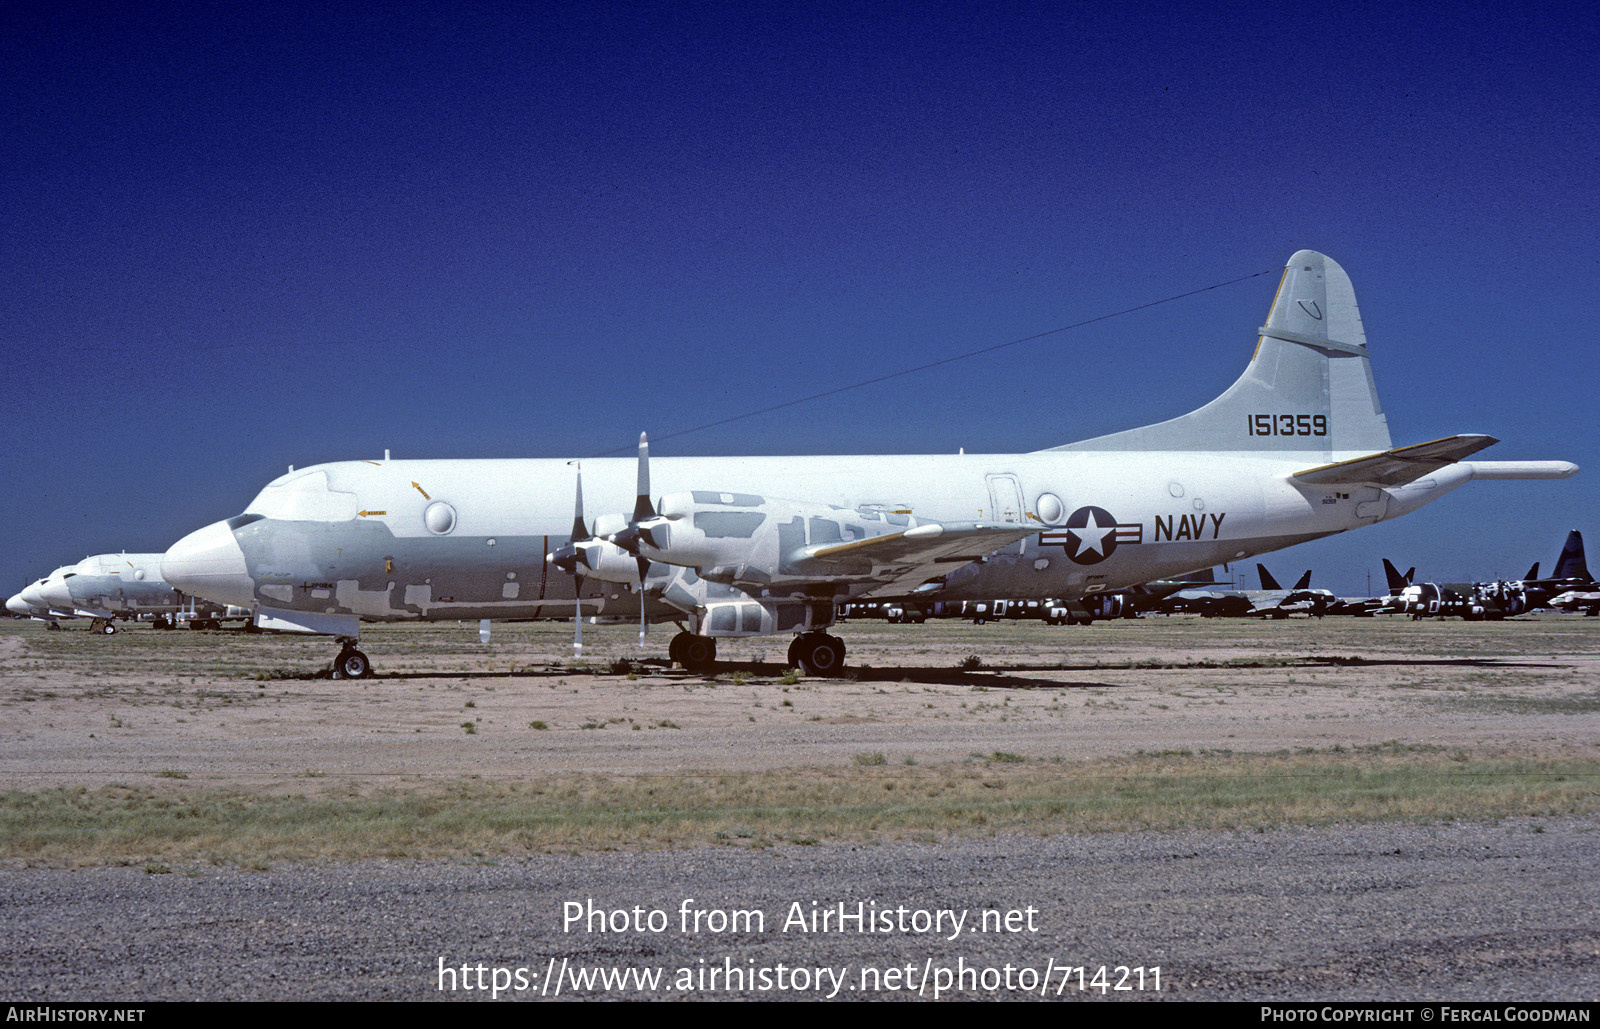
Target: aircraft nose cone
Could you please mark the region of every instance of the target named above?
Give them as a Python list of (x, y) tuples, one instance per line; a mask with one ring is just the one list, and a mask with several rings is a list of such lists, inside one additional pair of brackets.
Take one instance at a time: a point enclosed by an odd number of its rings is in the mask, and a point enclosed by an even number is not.
[(38, 589), (41, 596), (52, 608), (69, 609), (73, 607), (74, 602), (66, 582), (62, 579), (51, 579)]
[(9, 598), (6, 603), (6, 609), (14, 614), (27, 616), (31, 614), (31, 608), (20, 593)]
[(254, 605), (254, 582), (250, 576), (243, 552), (229, 527), (223, 522), (217, 522), (196, 531), (178, 541), (164, 555), (161, 564), (162, 579), (182, 592), (219, 603), (248, 607)]
[(27, 604), (37, 608), (45, 608), (50, 606), (42, 594), (42, 583), (35, 583), (23, 589), (19, 596)]

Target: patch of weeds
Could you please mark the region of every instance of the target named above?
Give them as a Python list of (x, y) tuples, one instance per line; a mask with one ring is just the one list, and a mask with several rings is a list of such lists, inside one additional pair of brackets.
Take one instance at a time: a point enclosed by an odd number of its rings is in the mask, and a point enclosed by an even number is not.
[(172, 870), (169, 866), (158, 862), (149, 862), (143, 866), (143, 873), (151, 875), (160, 875), (171, 874)]
[(460, 724), (467, 734), (477, 734), (477, 728), (475, 723), (471, 721), (464, 721)]
[(173, 768), (169, 768), (158, 771), (157, 776), (163, 778), (184, 779), (188, 779), (188, 774), (184, 770)]
[(856, 753), (853, 757), (853, 763), (859, 766), (882, 766), (887, 764), (887, 758), (881, 751)]
[(993, 751), (986, 760), (990, 763), (1022, 763), (1026, 761), (1026, 758), (1016, 753), (999, 751)]
[(800, 681), (801, 675), (800, 671), (796, 668), (788, 668), (777, 681), (779, 684), (787, 686), (796, 684)]
[(528, 727), (532, 729), (541, 731), (546, 730), (549, 728), (548, 724), (542, 720), (533, 720), (528, 723)]
[(959, 671), (977, 671), (982, 669), (986, 666), (983, 660), (978, 654), (970, 654), (959, 662), (956, 667)]

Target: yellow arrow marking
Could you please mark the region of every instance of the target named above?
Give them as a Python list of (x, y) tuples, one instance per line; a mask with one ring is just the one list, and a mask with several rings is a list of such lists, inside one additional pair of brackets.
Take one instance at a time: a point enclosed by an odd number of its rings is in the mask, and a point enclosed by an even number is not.
[(425, 499), (432, 499), (429, 495), (417, 482), (413, 481), (411, 484), (423, 495)]
[(371, 511), (363, 510), (357, 513), (362, 517), (387, 515), (385, 510), (375, 510)]

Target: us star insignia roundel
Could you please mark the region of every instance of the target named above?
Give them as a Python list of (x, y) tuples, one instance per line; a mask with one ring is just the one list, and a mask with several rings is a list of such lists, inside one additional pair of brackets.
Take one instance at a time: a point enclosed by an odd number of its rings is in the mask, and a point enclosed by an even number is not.
[(1069, 558), (1077, 564), (1095, 564), (1110, 557), (1120, 543), (1142, 543), (1142, 523), (1119, 524), (1107, 510), (1094, 506), (1078, 508), (1067, 520), (1063, 528), (1042, 533), (1040, 539), (1041, 545), (1061, 545)]

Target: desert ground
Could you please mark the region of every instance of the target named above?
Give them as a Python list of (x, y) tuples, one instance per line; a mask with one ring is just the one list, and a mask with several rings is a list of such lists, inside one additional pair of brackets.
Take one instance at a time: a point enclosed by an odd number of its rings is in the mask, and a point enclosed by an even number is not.
[[(475, 624), (369, 628), (362, 638), (377, 674), (355, 682), (317, 676), (335, 650), (328, 640), (131, 626), (111, 636), (13, 621), (0, 628), (0, 781), (4, 784), (0, 994), (13, 999), (490, 999), (440, 971), (469, 962), (550, 978), (558, 959), (598, 966), (848, 966), (857, 979), (837, 997), (1098, 997), (1094, 989), (1030, 989), (988, 980), (897, 989), (861, 976), (869, 964), (965, 967), (1162, 967), (1160, 990), (1101, 991), (1118, 998), (1592, 1000), (1600, 991), (1600, 620), (1547, 614), (1491, 623), (1362, 619), (1262, 621), (1152, 618), (1064, 628), (1024, 622), (844, 623), (850, 671), (836, 680), (798, 676), (781, 664), (784, 640), (721, 641), (719, 669), (704, 676), (667, 667), (661, 627), (639, 649), (636, 626), (586, 626), (583, 657), (574, 659), (569, 625), (498, 625), (485, 646)], [(779, 932), (794, 902), (979, 912), (1035, 910), (1036, 927), (980, 934)], [(765, 911), (767, 928), (738, 939), (681, 931), (679, 908)], [(577, 900), (599, 910), (671, 913), (672, 929), (573, 930), (561, 916)], [(635, 997), (827, 996), (817, 985), (779, 990), (726, 982)], [(549, 986), (496, 991), (500, 1000), (549, 995)], [(619, 991), (570, 987), (566, 996), (617, 996)]]

